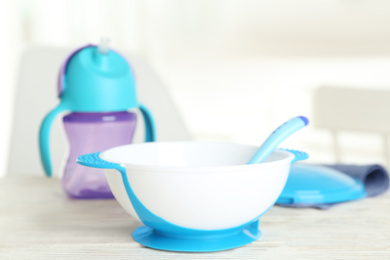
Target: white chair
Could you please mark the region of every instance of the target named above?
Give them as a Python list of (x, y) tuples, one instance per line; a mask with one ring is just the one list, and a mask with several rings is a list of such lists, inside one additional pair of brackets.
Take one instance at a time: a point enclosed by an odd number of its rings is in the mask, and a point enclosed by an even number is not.
[(383, 152), (387, 166), (390, 167), (390, 148), (388, 143), (390, 134), (390, 91), (384, 90), (377, 90), (337, 87), (320, 87), (314, 91), (313, 106), (313, 123), (315, 127), (328, 129), (332, 132), (334, 152), (338, 163), (341, 159), (341, 148), (338, 139), (338, 131), (356, 131), (376, 133), (381, 135), (383, 139)]
[[(58, 72), (61, 64), (72, 49), (66, 48), (33, 47), (25, 51), (21, 59), (15, 103), (13, 129), (12, 133), (7, 174), (36, 174), (44, 176), (39, 156), (38, 139), (38, 133), (41, 122), (44, 117), (59, 101), (57, 97), (57, 82)], [(156, 122), (157, 136), (157, 141), (165, 141), (188, 140), (190, 136), (178, 110), (175, 106), (168, 92), (151, 68), (139, 57), (125, 54), (134, 69), (139, 100), (149, 107), (153, 114)], [(51, 151), (53, 163), (53, 171), (54, 175), (58, 174), (61, 164), (65, 158), (67, 141), (62, 126), (62, 117), (58, 116), (51, 130)], [(143, 120), (138, 121), (134, 142), (142, 142), (144, 129)]]

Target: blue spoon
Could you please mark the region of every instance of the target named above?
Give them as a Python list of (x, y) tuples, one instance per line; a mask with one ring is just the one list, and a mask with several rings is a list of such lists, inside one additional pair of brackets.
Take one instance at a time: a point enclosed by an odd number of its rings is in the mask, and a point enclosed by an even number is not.
[(307, 125), (309, 121), (306, 117), (301, 116), (290, 119), (286, 122), (280, 126), (275, 130), (272, 133), (264, 142), (248, 162), (247, 164), (254, 164), (261, 163), (276, 149), (278, 145), (288, 137), (297, 131), (301, 129)]

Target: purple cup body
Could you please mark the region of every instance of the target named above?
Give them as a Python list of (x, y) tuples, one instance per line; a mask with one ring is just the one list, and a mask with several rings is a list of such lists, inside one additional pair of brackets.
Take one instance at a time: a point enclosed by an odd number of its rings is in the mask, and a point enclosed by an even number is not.
[(98, 113), (71, 113), (63, 118), (64, 127), (68, 138), (70, 149), (69, 153), (61, 180), (64, 190), (70, 197), (84, 199), (114, 198), (108, 185), (103, 169), (86, 167), (76, 163), (76, 159), (81, 155), (89, 153), (100, 152), (116, 146), (131, 144), (136, 125), (136, 114), (124, 111), (122, 112)]

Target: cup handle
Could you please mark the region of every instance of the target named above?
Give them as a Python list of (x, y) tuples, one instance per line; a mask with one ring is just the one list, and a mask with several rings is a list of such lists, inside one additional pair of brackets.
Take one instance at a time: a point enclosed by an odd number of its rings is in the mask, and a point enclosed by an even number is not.
[(42, 122), (40, 129), (39, 135), (39, 139), (40, 155), (42, 164), (44, 168), (45, 173), (47, 177), (51, 177), (52, 175), (52, 169), (50, 151), (50, 133), (52, 124), (57, 115), (62, 112), (68, 110), (67, 106), (63, 103), (60, 103), (60, 104), (48, 113)]
[(152, 114), (146, 106), (142, 104), (139, 104), (138, 108), (139, 108), (143, 116), (145, 125), (145, 142), (152, 142), (156, 141), (156, 136), (155, 125)]

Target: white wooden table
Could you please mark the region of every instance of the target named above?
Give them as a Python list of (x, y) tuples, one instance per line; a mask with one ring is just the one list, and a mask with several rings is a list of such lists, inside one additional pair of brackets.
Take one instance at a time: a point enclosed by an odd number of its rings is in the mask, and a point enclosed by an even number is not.
[(390, 259), (390, 193), (374, 198), (344, 204), (325, 211), (313, 209), (290, 209), (275, 206), (261, 218), (260, 228), (263, 234), (259, 240), (249, 245), (231, 250), (212, 253), (179, 253), (154, 250), (141, 246), (132, 239), (131, 232), (140, 224), (126, 214), (115, 200), (73, 200), (66, 197), (62, 191), (58, 180), (41, 177), (7, 177), (0, 180), (0, 259), (165, 259), (334, 259)]

